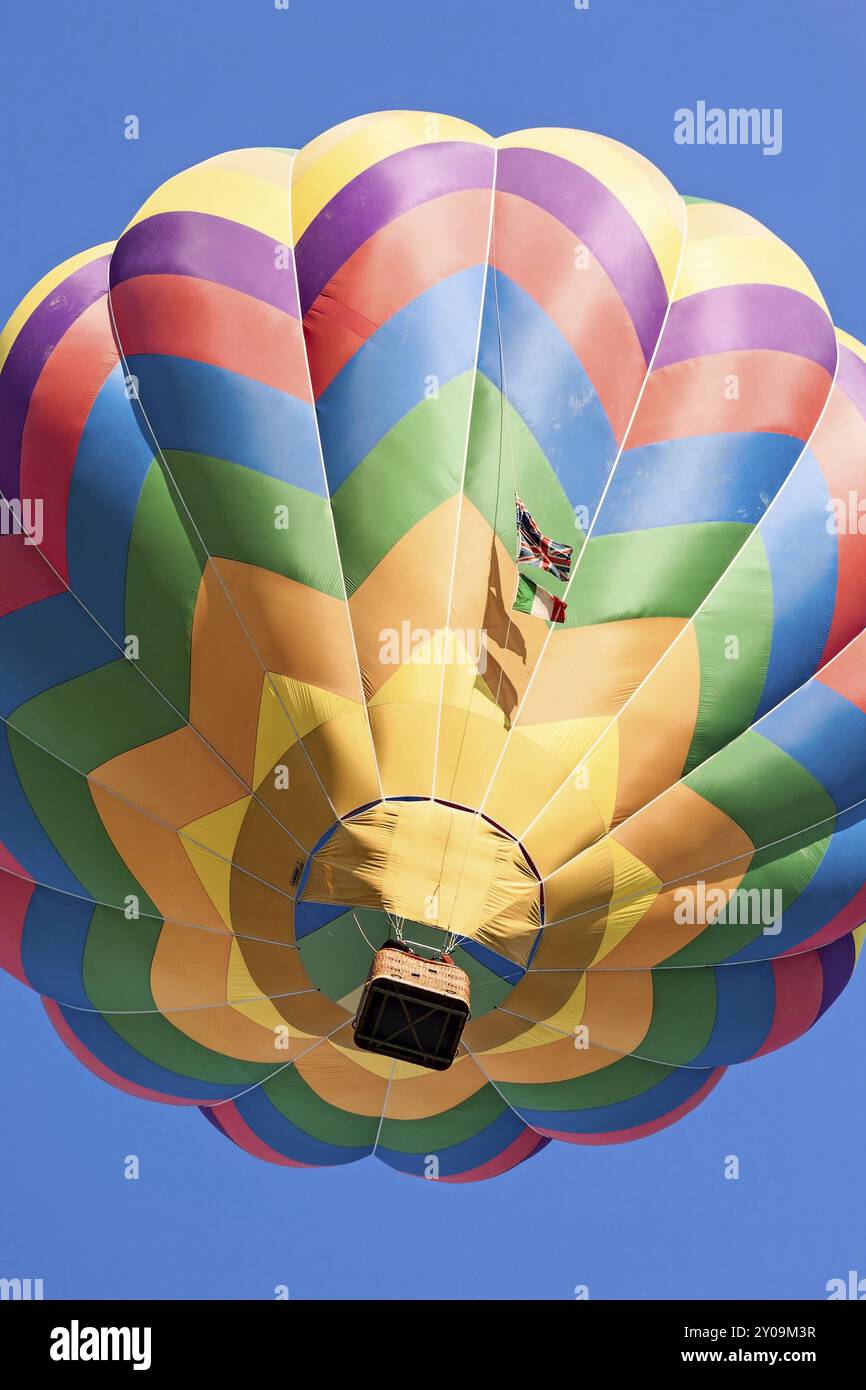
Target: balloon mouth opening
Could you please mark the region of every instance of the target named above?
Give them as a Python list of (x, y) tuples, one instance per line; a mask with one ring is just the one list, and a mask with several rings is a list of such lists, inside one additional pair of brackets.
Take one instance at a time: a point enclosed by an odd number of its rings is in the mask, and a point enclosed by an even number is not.
[(375, 953), (393, 936), (398, 923), (415, 950), (434, 957), (445, 948), (471, 979), (474, 1018), (501, 1003), (523, 977), (537, 949), (544, 918), (544, 895), (539, 873), (521, 844), (500, 826), (471, 808), (424, 798), (395, 798), (361, 807), (334, 823), (314, 848), (299, 875), (296, 890), (295, 938), (311, 982), (324, 994), (354, 1013)]

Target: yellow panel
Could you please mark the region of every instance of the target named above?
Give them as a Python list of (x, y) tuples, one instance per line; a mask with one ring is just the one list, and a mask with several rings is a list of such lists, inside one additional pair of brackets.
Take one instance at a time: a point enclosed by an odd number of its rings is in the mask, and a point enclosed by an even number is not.
[(227, 999), (237, 1011), (269, 1031), (275, 1060), (279, 1064), (280, 1056), (274, 1045), (276, 1028), (287, 1028), (286, 1021), (270, 1000), (260, 998), (262, 991), (249, 972), (239, 942), (233, 941), (228, 965), (226, 987)]
[(251, 800), (250, 796), (245, 796), (217, 811), (189, 823), (181, 828), (185, 834), (205, 845), (230, 861), (232, 857), (239, 832)]
[[(653, 982), (649, 971), (612, 971), (606, 974), (591, 972), (583, 977), (586, 985), (583, 1010), (579, 1015), (566, 1013), (561, 1023), (549, 1020), (550, 1042), (538, 1048), (534, 1055), (526, 1056), (522, 1049), (500, 1050), (494, 1064), (501, 1080), (517, 1082), (533, 1079), (539, 1082), (563, 1080), (580, 1076), (612, 1064), (621, 1057), (635, 1053), (645, 1037), (653, 1016)], [(577, 1022), (586, 1026), (587, 1036), (576, 1040), (571, 1034)], [(559, 1031), (559, 1037), (553, 1031), (555, 1026)]]
[[(68, 258), (43, 277), (21, 301), (6, 323), (0, 335), (0, 367), (1, 369), (21, 329), (41, 302), (48, 298), (57, 285), (83, 266), (112, 252), (116, 243), (107, 242)], [(106, 273), (106, 291), (108, 288), (108, 277)]]
[(130, 222), (125, 230), (154, 215), (174, 211), (193, 211), (219, 216), (242, 224), (273, 238), (276, 244), (287, 245), (291, 234), (289, 198), (287, 192), (262, 179), (224, 168), (199, 165), (165, 182), (146, 202)]
[(386, 1122), (419, 1119), (442, 1113), (468, 1100), (489, 1084), (481, 1069), (472, 1061), (465, 1048), (461, 1048), (451, 1068), (443, 1072), (436, 1072), (400, 1062), (396, 1063), (385, 1114)]
[(715, 202), (687, 204), (688, 228), (688, 241), (689, 245), (700, 240), (712, 238), (722, 235), (735, 234), (741, 236), (751, 235), (765, 237), (772, 235), (766, 227), (756, 219), (736, 208)]
[(513, 961), (526, 962), (540, 919), (537, 883), (516, 843), (480, 817), (430, 801), (392, 802), (375, 806), (344, 822), (317, 853), (312, 863), (304, 895), (307, 900), (386, 910), (393, 915), (479, 940)]
[[(565, 780), (534, 820), (519, 831), (518, 835), (543, 877), (554, 872), (609, 830), (616, 803), (619, 774), (619, 725), (615, 722), (603, 721), (603, 734), (596, 743), (588, 739), (584, 762), (578, 753)], [(602, 721), (584, 721), (588, 725)], [(522, 732), (528, 735), (530, 725)]]
[[(569, 1034), (582, 1022), (586, 1001), (586, 976), (584, 972), (575, 972), (573, 991), (565, 1003), (540, 1019), (537, 1025), (529, 1028), (515, 1038), (486, 1051), (485, 1056), (549, 1044), (553, 1040), (550, 1033)], [(506, 1008), (513, 1004), (515, 1012), (521, 1012), (516, 990), (507, 1003)]]
[(553, 1030), (541, 1028), (547, 1040), (543, 1045), (491, 1055), (484, 1063), (492, 1078), (501, 1084), (542, 1084), (574, 1079), (602, 1070), (620, 1060), (619, 1054), (596, 1046), (577, 1049), (572, 1036), (564, 1036)]
[[(552, 875), (545, 883), (547, 930), (555, 931), (554, 922), (595, 918), (597, 908), (604, 927), (595, 944), (593, 963), (599, 962), (619, 945), (656, 899), (661, 883), (648, 867), (637, 859), (609, 835)], [(612, 885), (609, 876), (612, 870)]]
[(230, 887), (234, 849), (251, 797), (243, 797), (237, 801), (182, 828), (186, 835), (213, 850), (212, 854), (200, 849), (185, 837), (181, 842), (204, 887), (224, 922), (231, 928)]
[[(519, 838), (535, 816), (571, 776), (572, 768), (569, 762), (544, 753), (537, 743), (525, 737), (523, 726), (518, 725), (509, 740), (507, 750), (483, 809), (493, 819)], [(580, 819), (578, 829), (579, 837), (592, 830), (594, 839), (605, 829), (591, 795), (579, 799)]]
[[(363, 713), (360, 704), (325, 689), (275, 673), (269, 673), (270, 679), (263, 684), (259, 715), (254, 773), (254, 787), (258, 785), (290, 747), (320, 725), (340, 715)], [(370, 735), (364, 734), (368, 744)]]
[(337, 813), (341, 817), (374, 800), (380, 795), (367, 720), (361, 706), (352, 706), (351, 712), (331, 719), (311, 731), (304, 744), (316, 769), (330, 796)]
[(391, 704), (384, 706), (369, 708), (378, 764), (385, 796), (414, 796), (429, 797), (432, 785), (434, 753), (437, 723), (437, 707), (432, 704)]
[(439, 629), (426, 640), (413, 641), (409, 623), (403, 623), (406, 633), (394, 631), (393, 644), (395, 671), (381, 686), (369, 702), (371, 707), (393, 703), (429, 703), (437, 708), (444, 691), (444, 702), (477, 715), (501, 721), (503, 715), (478, 677), (478, 657), (482, 656), (480, 641), (477, 655), (468, 651), (463, 635), (448, 629)]
[[(606, 920), (607, 905), (614, 892), (614, 874), (610, 835), (589, 847), (547, 878), (544, 885), (545, 897), (545, 925), (541, 947), (546, 957), (548, 949), (553, 950), (553, 943), (547, 946), (551, 937), (565, 941), (572, 932), (560, 933), (556, 924), (577, 919), (578, 923), (585, 919), (596, 932), (598, 919)], [(564, 963), (572, 966), (589, 964), (589, 960), (575, 956)], [(564, 962), (545, 958), (545, 964), (551, 969)]]
[[(480, 808), (489, 782), (491, 770), (502, 749), (506, 735), (504, 723), (487, 718), (483, 720), (468, 718), (461, 709), (445, 708), (442, 715), (437, 768), (436, 796), (474, 810)], [(492, 810), (490, 816), (512, 833), (512, 824)]]
[(608, 729), (610, 721), (607, 717), (581, 718), (529, 725), (519, 727), (519, 735), (529, 741), (535, 743), (546, 752), (552, 753), (559, 760), (571, 768), (575, 768), (599, 734)]
[(809, 270), (789, 247), (769, 233), (763, 239), (753, 235), (726, 235), (690, 243), (687, 247), (674, 298), (678, 300), (710, 289), (741, 284), (770, 284), (795, 289), (813, 300), (826, 312), (826, 306), (820, 291)]
[(596, 957), (596, 962), (601, 961), (624, 939), (653, 903), (662, 885), (660, 880), (643, 864), (614, 839), (609, 840), (614, 872), (614, 886), (603, 940)]
[(383, 1120), (382, 1143), (386, 1144), (386, 1127), (390, 1121), (422, 1119), (440, 1114), (467, 1100), (489, 1083), (465, 1052), (459, 1054), (451, 1068), (443, 1072), (437, 1072), (354, 1049), (349, 1025), (332, 1036), (323, 1047), (313, 1049), (297, 1063), (298, 1070), (312, 1090), (330, 1104), (354, 1114), (369, 1115), (373, 1121), (371, 1141)]
[[(232, 1059), (269, 1063), (281, 1055), (285, 1060), (290, 1054), (275, 1054), (273, 1031), (220, 1001), (225, 999), (228, 963), (235, 944), (228, 935), (221, 936), (213, 932), (196, 932), (196, 946), (191, 951), (189, 939), (192, 929), (166, 924), (162, 930), (151, 968), (151, 987), (155, 1004), (167, 1017), (173, 1027), (202, 1046), (226, 1055), (224, 1081), (230, 1082), (236, 1074)], [(238, 1090), (243, 1088), (243, 1078), (237, 1074)], [(259, 995), (262, 991), (254, 986), (251, 992)]]
[(319, 212), (341, 189), (369, 167), (392, 155), (414, 146), (445, 141), (464, 141), (492, 147), (493, 141), (485, 132), (467, 122), (445, 115), (411, 111), (397, 111), (358, 118), (311, 142), (300, 151), (296, 161), (292, 192), (293, 230), (296, 243)]
[[(351, 1030), (349, 1033), (338, 1033), (330, 1041), (331, 1045), (343, 1055), (348, 1067), (355, 1068), (386, 1080), (391, 1076), (392, 1068), (399, 1065), (386, 1056), (360, 1050), (353, 1045)], [(419, 1074), (423, 1074), (423, 1068), (413, 1068)]]
[(846, 347), (850, 350), (862, 360), (866, 363), (866, 347), (856, 339), (847, 333), (837, 328), (836, 335), (838, 342)]
[(198, 167), (222, 168), (261, 179), (274, 185), (287, 197), (291, 178), (291, 172), (295, 157), (295, 153), (262, 147), (241, 149), (220, 154), (202, 162)]
[[(262, 776), (257, 775), (256, 793), (284, 828), (301, 843), (309, 848), (330, 823), (379, 798), (380, 794), (367, 719), (361, 706), (346, 701), (347, 712), (313, 725), (302, 739), (293, 739), (290, 727), (283, 714), (283, 736), (279, 737), (279, 721), (260, 745)], [(276, 769), (285, 767), (287, 781), (280, 780)], [(267, 757), (274, 756), (269, 768), (265, 767)]]
[(542, 128), (511, 133), (499, 138), (499, 148), (523, 147), (549, 152), (574, 163), (599, 180), (622, 203), (644, 235), (658, 263), (669, 292), (672, 288), (686, 227), (685, 207), (679, 194), (661, 172), (639, 153), (612, 139), (592, 132), (553, 128)]

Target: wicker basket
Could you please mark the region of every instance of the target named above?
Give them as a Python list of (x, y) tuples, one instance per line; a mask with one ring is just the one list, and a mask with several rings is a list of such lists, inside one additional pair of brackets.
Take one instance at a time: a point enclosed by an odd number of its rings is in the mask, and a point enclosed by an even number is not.
[(354, 1024), (356, 1046), (400, 1060), (410, 1061), (435, 1070), (446, 1070), (454, 1059), (470, 1009), (470, 984), (468, 975), (447, 957), (441, 960), (427, 960), (404, 947), (388, 944), (376, 953), (363, 992)]

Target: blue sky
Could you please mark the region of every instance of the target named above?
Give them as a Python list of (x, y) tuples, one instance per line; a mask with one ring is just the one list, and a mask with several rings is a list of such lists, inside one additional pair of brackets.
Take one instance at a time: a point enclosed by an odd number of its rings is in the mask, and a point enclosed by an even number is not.
[[(255, 1162), (218, 1136), (197, 1112), (138, 1102), (98, 1082), (62, 1047), (31, 993), (0, 976), (0, 1067), (4, 1112), (0, 1165), (0, 1275), (44, 1278), (46, 1297), (271, 1297), (281, 1283), (297, 1298), (570, 1298), (579, 1283), (595, 1298), (690, 1297), (821, 1298), (828, 1279), (866, 1270), (865, 1112), (862, 1070), (866, 973), (861, 969), (840, 1001), (809, 1035), (782, 1052), (731, 1071), (705, 1103), (679, 1126), (636, 1144), (595, 1149), (555, 1145), (510, 1175), (482, 1185), (454, 1187), (403, 1179), (374, 1161), (338, 1171), (295, 1173)], [(778, 232), (810, 264), (839, 326), (866, 337), (863, 67), (866, 59), (866, 9), (852, 0), (593, 0), (585, 13), (566, 0), (446, 0), (428, 6), (393, 0), (292, 0), (284, 13), (269, 0), (149, 0), (144, 6), (16, 0), (0, 19), (0, 171), (8, 212), (0, 224), (0, 319), (42, 274), (72, 252), (115, 236), (151, 190), (171, 174), (220, 150), (249, 145), (300, 145), (324, 128), (361, 111), (404, 106), (459, 114), (494, 132), (534, 125), (583, 126), (626, 141), (659, 165), (682, 191), (740, 205)], [(673, 140), (674, 110), (702, 99), (711, 105), (781, 107), (784, 149), (774, 158), (753, 147), (678, 146)], [(141, 1180), (123, 1180), (124, 1155), (140, 1156)], [(140, 141), (122, 138), (127, 114), (141, 118)], [(722, 1177), (727, 1154), (740, 1156), (740, 1181)], [(415, 1255), (414, 1232), (423, 1232), (425, 1259)]]

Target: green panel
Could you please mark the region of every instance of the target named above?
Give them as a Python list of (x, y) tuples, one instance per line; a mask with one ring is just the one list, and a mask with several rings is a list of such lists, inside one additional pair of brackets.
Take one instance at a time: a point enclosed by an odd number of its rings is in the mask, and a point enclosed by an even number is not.
[(705, 765), (691, 772), (684, 780), (686, 785), (724, 812), (742, 828), (755, 846), (779, 839), (834, 814), (834, 803), (825, 788), (794, 758), (754, 730), (748, 730)]
[(180, 1076), (220, 1084), (236, 1085), (240, 1088), (262, 1082), (273, 1070), (273, 1064), (251, 1063), (227, 1056), (203, 1046), (182, 1032), (171, 1023), (170, 1016), (155, 1014), (107, 1014), (105, 1022), (140, 1055)]
[[(178, 487), (211, 555), (265, 568), (342, 599), (343, 595), (328, 499), (232, 462), (193, 453), (165, 450), (165, 456)], [(275, 523), (277, 507), (288, 508), (288, 529), (279, 529)]]
[(514, 966), (514, 977), (504, 979), (473, 958), (464, 950), (459, 947), (452, 954), (454, 960), (469, 976), (470, 986), (471, 1018), (479, 1018), (504, 1002), (513, 991), (521, 976), (520, 967)]
[(156, 907), (123, 863), (105, 829), (93, 803), (86, 778), (42, 750), (7, 725), (9, 745), (21, 784), (35, 814), (57, 850), (85, 888), (94, 898), (121, 905), (129, 895), (137, 895), (142, 912), (158, 915)]
[[(299, 944), (301, 957), (312, 984), (331, 1000), (339, 1001), (363, 984), (368, 974), (374, 953), (391, 935), (390, 923), (385, 913), (378, 910), (357, 908), (350, 910), (301, 938)], [(513, 967), (515, 977), (505, 981), (458, 946), (452, 953), (454, 961), (469, 975), (472, 1017), (477, 1018), (498, 1005), (511, 993), (521, 973), (519, 967)], [(444, 940), (442, 930), (413, 922), (405, 925), (406, 938), (440, 950)]]
[[(812, 832), (789, 842), (787, 854), (776, 850), (757, 855), (739, 886), (743, 893), (756, 890), (773, 896), (777, 890), (781, 895), (782, 933), (768, 935), (767, 956), (777, 956), (785, 949), (784, 928), (784, 913), (805, 889), (817, 870), (830, 842), (830, 836), (815, 840)], [(722, 913), (718, 919), (703, 929), (700, 936), (670, 958), (670, 965), (707, 965), (727, 961), (763, 934), (762, 922), (727, 922), (727, 913)], [(738, 897), (736, 915), (742, 917), (744, 899)], [(767, 896), (768, 917), (772, 915), (773, 897)]]
[(158, 464), (153, 463), (146, 477), (134, 517), (128, 554), (125, 592), (127, 633), (139, 637), (139, 665), (162, 693), (184, 714), (188, 714), (190, 653), (192, 621), (205, 555), (191, 528), (187, 531), (177, 511), (172, 493)]
[(263, 1088), (274, 1107), (295, 1126), (314, 1138), (338, 1147), (359, 1147), (374, 1144), (379, 1126), (379, 1117), (362, 1115), (335, 1107), (320, 1097), (308, 1084), (294, 1065), (288, 1065), (266, 1082)]
[(96, 898), (120, 905), (129, 894), (138, 895), (142, 912), (156, 912), (153, 903), (123, 863), (105, 829), (94, 805), (86, 774), (119, 754), (167, 735), (182, 726), (182, 721), (134, 667), (134, 663), (122, 658), (38, 694), (15, 711), (9, 726), (9, 741), (20, 780), (36, 815), (74, 873)]
[(490, 1126), (507, 1108), (506, 1103), (494, 1087), (488, 1084), (469, 1098), (441, 1114), (413, 1120), (383, 1120), (380, 1143), (385, 1147), (400, 1153), (436, 1153), (470, 1139)]
[(566, 626), (575, 627), (641, 617), (691, 617), (749, 534), (750, 526), (737, 523), (701, 523), (590, 537), (569, 593)]
[[(576, 526), (574, 511), (554, 471), (534, 436), (519, 414), (487, 377), (479, 372), (476, 384), (465, 486), (466, 496), (495, 529), (503, 545), (513, 557), (517, 554), (516, 518), (514, 504), (515, 492), (519, 494), (544, 532), (557, 540), (574, 546), (576, 554), (583, 540), (583, 530)], [(561, 594), (564, 585), (546, 574), (543, 582), (550, 582), (551, 591)], [(539, 570), (528, 567), (526, 572), (538, 576)]]
[(165, 736), (183, 726), (183, 721), (135, 668), (134, 660), (119, 659), (42, 692), (20, 706), (12, 716), (15, 728), (58, 755), (84, 774), (120, 754)]
[[(462, 477), (470, 396), (474, 374), (467, 371), (441, 388), (437, 399), (425, 399), (404, 416), (362, 460), (333, 495), (333, 508), (347, 590), (350, 596), (394, 546), (418, 522), (459, 491)], [(424, 562), (451, 565), (451, 556), (426, 557)]]
[(653, 997), (653, 1014), (648, 1030), (637, 1049), (645, 1058), (674, 1064), (687, 1064), (703, 1052), (712, 1034), (716, 1016), (717, 1001), (715, 975), (711, 969), (653, 970), (652, 975)]
[(530, 1084), (526, 1083), (502, 1083), (500, 1089), (517, 1110), (577, 1111), (614, 1104), (647, 1092), (664, 1080), (675, 1068), (629, 1056), (618, 1060), (609, 1066), (583, 1076), (558, 1082)]
[(85, 991), (96, 1009), (121, 1010), (152, 1009), (156, 1007), (150, 985), (151, 965), (162, 928), (162, 919), (146, 917), (128, 921), (121, 911), (105, 907), (96, 907), (88, 929), (83, 965), (83, 976)]
[[(836, 807), (826, 790), (795, 759), (752, 729), (723, 749), (716, 757), (688, 775), (683, 781), (739, 824), (758, 849), (739, 886), (744, 893), (753, 890), (780, 891), (783, 914), (808, 885), (820, 864), (832, 836)], [(705, 928), (699, 937), (669, 959), (675, 965), (705, 964), (728, 959), (763, 934), (763, 923), (729, 923), (723, 913), (720, 919)], [(768, 954), (779, 955), (784, 936), (771, 935)]]
[(332, 920), (301, 938), (298, 947), (302, 961), (312, 984), (331, 1000), (338, 1001), (359, 987), (366, 979), (374, 954), (354, 919), (355, 916), (376, 950), (387, 937), (389, 925), (384, 913), (368, 909), (358, 908)]
[(694, 618), (700, 664), (700, 695), (696, 728), (684, 769), (689, 772), (751, 725), (765, 681), (772, 638), (773, 606), (772, 582), (764, 545), (759, 532), (755, 530), (720, 583), (706, 608)]

